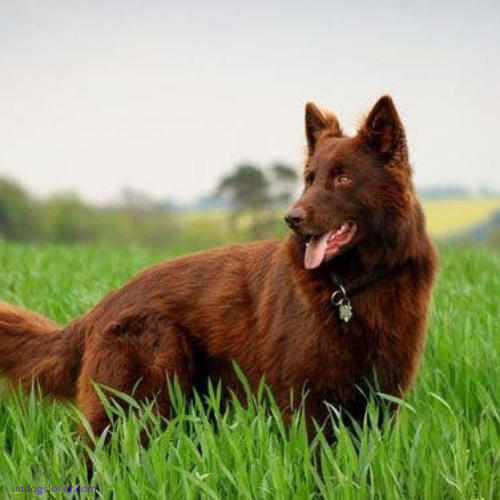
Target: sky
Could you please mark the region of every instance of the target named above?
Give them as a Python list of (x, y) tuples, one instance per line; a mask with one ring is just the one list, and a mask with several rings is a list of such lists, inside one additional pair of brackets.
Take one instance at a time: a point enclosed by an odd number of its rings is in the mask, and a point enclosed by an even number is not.
[(500, 133), (500, 1), (423, 2), (317, 1), (216, 1), (102, 0), (98, 1), (36, 0), (0, 0), (0, 175), (12, 177), (41, 198), (63, 191), (75, 191), (89, 201), (101, 203), (115, 198), (127, 186), (159, 198), (185, 201), (212, 192), (220, 177), (244, 160), (264, 167), (280, 160), (300, 167), (304, 152), (303, 110), (307, 100), (332, 109), (349, 133), (381, 94), (391, 94), (405, 124), (417, 187), (459, 185), (473, 190), (485, 187), (500, 190), (500, 161), (497, 149)]

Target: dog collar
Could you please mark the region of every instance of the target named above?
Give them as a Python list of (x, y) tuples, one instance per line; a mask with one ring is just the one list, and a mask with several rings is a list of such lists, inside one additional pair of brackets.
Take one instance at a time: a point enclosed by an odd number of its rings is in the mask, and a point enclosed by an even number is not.
[(340, 320), (346, 323), (350, 321), (353, 316), (353, 311), (349, 297), (357, 293), (387, 275), (389, 271), (385, 270), (382, 270), (367, 277), (367, 279), (347, 285), (343, 284), (339, 276), (330, 269), (327, 268), (329, 278), (335, 288), (330, 298), (331, 303), (338, 308), (339, 316)]

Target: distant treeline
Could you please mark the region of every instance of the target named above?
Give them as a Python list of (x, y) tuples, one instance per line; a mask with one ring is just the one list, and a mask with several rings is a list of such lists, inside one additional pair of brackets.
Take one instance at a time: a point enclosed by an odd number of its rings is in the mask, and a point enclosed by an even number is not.
[(55, 243), (80, 243), (141, 244), (152, 246), (161, 246), (169, 244), (174, 240), (178, 229), (174, 214), (163, 207), (154, 203), (138, 202), (134, 196), (124, 197), (124, 202), (114, 207), (99, 208), (86, 203), (73, 194), (61, 194), (44, 201), (36, 199), (26, 190), (17, 183), (9, 179), (0, 178), (0, 237), (13, 241), (23, 242), (40, 241)]
[(262, 237), (276, 236), (283, 225), (275, 215), (277, 209), (288, 203), (293, 194), (298, 176), (294, 168), (281, 164), (274, 164), (269, 168), (263, 169), (251, 164), (239, 165), (223, 178), (213, 191), (213, 197), (230, 206), (219, 215), (189, 214), (180, 213), (165, 203), (152, 200), (145, 195), (129, 189), (124, 191), (120, 202), (103, 207), (98, 207), (85, 202), (75, 194), (61, 194), (45, 200), (37, 199), (18, 183), (10, 179), (0, 177), (0, 238), (19, 242), (76, 243), (153, 246), (158, 247), (181, 245), (191, 248), (202, 248), (207, 246)]
[(478, 197), (496, 197), (500, 196), (500, 192), (494, 188), (484, 187), (478, 189), (472, 190), (465, 187), (451, 185), (453, 186), (447, 186), (424, 188), (418, 189), (419, 194), (422, 198), (431, 200), (434, 199), (458, 199)]

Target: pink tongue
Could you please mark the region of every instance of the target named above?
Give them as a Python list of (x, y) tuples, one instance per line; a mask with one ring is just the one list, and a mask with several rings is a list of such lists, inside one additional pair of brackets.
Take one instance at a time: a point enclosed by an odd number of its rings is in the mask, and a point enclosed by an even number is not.
[(304, 265), (306, 269), (314, 269), (318, 267), (322, 262), (326, 251), (327, 245), (327, 241), (331, 233), (329, 232), (325, 234), (320, 236), (314, 236), (307, 245), (304, 260)]

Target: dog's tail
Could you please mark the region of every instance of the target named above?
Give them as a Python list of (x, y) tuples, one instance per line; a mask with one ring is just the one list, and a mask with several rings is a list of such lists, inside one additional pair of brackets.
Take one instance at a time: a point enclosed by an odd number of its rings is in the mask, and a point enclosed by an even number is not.
[(39, 384), (44, 394), (63, 399), (73, 399), (76, 391), (76, 383), (83, 354), (83, 334), (70, 327), (66, 329), (56, 323), (33, 312), (14, 307), (0, 301), (0, 376), (5, 377), (14, 385), (20, 384), (24, 389), (30, 390), (34, 381)]

